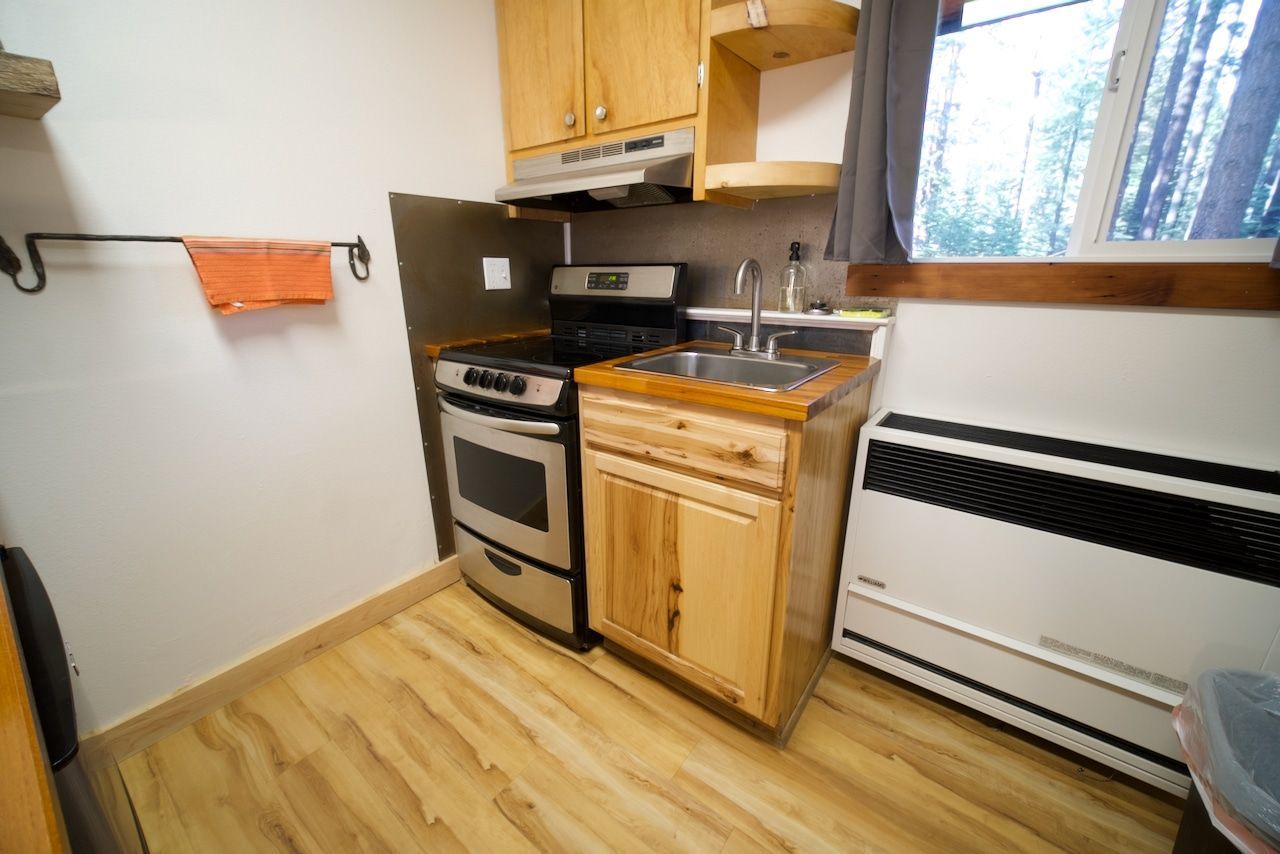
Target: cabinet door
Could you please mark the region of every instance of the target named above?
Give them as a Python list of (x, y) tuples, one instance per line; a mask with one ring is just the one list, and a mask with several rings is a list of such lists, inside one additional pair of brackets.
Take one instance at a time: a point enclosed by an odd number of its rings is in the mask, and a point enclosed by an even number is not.
[(600, 634), (757, 718), (763, 715), (773, 619), (780, 502), (601, 452), (587, 451), (584, 478), (591, 624)]
[(583, 113), (583, 39), (582, 0), (497, 0), (496, 5), (504, 114), (509, 150), (516, 150), (575, 138), (584, 134), (586, 123)]
[[(696, 114), (698, 101), (697, 70), (701, 16), (699, 0), (583, 0), (586, 32), (586, 108), (592, 133), (602, 133)], [(604, 107), (605, 119), (597, 119), (597, 109)]]

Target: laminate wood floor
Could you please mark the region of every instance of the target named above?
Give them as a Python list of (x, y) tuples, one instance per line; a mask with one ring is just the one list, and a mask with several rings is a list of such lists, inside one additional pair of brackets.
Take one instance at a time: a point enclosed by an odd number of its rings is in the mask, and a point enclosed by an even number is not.
[(539, 638), (498, 613), (463, 585), (458, 583), (136, 754), (121, 766), (153, 851), (239, 852), (256, 851), (829, 851), (1169, 851), (1181, 809), (1166, 799), (909, 687), (838, 658), (832, 659), (786, 750), (771, 747), (600, 649), (578, 656)]

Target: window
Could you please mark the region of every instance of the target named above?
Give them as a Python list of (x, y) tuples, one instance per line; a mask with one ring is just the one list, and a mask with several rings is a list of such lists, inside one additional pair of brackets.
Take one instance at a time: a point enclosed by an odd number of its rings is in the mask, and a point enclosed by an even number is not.
[(958, 257), (1071, 257), (1141, 260), (1242, 260), (1270, 258), (1280, 224), (1280, 0), (946, 0), (934, 51), (917, 197), (913, 256), (919, 259)]

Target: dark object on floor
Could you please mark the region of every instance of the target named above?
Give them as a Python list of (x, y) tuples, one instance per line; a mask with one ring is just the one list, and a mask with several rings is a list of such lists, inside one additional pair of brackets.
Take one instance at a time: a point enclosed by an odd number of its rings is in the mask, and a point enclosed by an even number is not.
[[(64, 820), (70, 850), (76, 854), (114, 854), (122, 850), (82, 763), (77, 757), (79, 746), (70, 670), (61, 633), (51, 601), (37, 572), (23, 549), (0, 546), (0, 563), (31, 692), (31, 698), (53, 774), (58, 804)], [(147, 847), (133, 816), (138, 848), (130, 849), (146, 851)]]
[(78, 749), (75, 707), (64, 644), (52, 605), (41, 579), (23, 549), (0, 547), (0, 560), (11, 603), (16, 628), (28, 674), (32, 700), (38, 716), (48, 757), (53, 770), (58, 772), (73, 760)]

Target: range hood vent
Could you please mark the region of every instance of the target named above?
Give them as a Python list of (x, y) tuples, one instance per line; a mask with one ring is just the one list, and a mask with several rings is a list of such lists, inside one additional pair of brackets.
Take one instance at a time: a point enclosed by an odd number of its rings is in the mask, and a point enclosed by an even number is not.
[(513, 163), (513, 182), (495, 192), (495, 201), (526, 207), (573, 211), (601, 210), (687, 201), (691, 198), (694, 130), (688, 128), (674, 131), (518, 160)]

